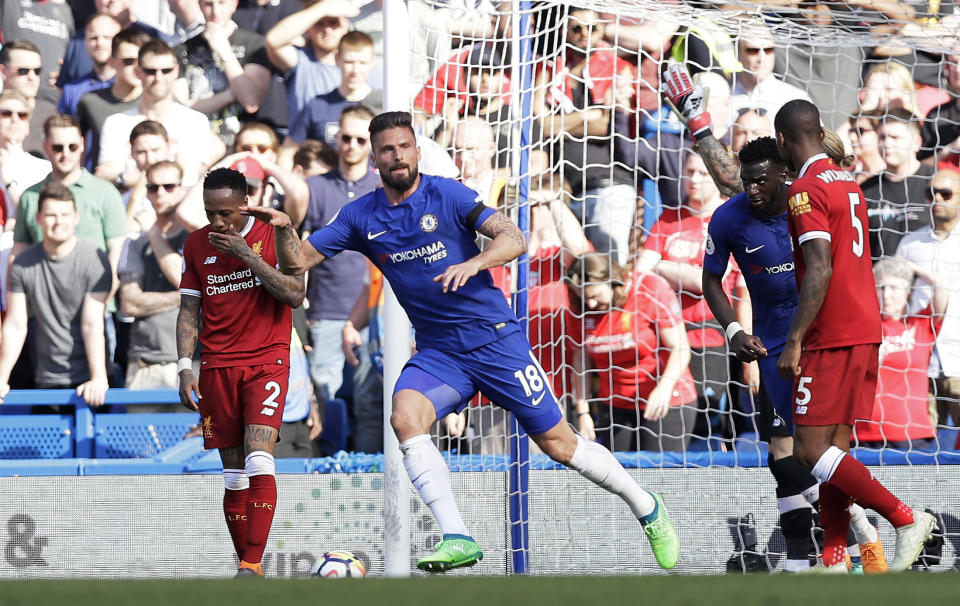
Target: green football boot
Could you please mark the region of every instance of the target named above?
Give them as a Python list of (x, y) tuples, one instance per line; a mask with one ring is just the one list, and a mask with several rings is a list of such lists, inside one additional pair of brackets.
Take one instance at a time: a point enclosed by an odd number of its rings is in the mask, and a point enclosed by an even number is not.
[(654, 553), (656, 559), (661, 568), (669, 570), (673, 568), (677, 563), (679, 555), (680, 545), (677, 533), (670, 519), (662, 498), (659, 494), (651, 492), (657, 504), (653, 512), (640, 521)]
[(483, 553), (475, 541), (470, 537), (462, 535), (445, 535), (442, 541), (436, 544), (434, 553), (420, 559), (417, 564), (418, 569), (430, 572), (443, 572), (455, 568), (473, 566), (483, 558)]

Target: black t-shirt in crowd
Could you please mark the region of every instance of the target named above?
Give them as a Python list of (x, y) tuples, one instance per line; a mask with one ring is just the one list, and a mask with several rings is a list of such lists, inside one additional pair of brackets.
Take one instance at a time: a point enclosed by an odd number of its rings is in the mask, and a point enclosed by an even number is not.
[(862, 188), (866, 202), (869, 224), (871, 255), (874, 260), (894, 255), (900, 241), (905, 234), (930, 224), (929, 207), (926, 196), (930, 188), (935, 168), (927, 165), (921, 165), (918, 171), (902, 180), (895, 181), (885, 174), (875, 176), (863, 183)]

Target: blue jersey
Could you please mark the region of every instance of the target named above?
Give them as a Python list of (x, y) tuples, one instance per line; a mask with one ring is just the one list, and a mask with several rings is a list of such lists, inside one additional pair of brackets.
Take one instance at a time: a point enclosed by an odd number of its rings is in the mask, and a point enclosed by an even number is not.
[(770, 354), (778, 353), (783, 347), (798, 300), (798, 292), (794, 270), (794, 263), (786, 213), (765, 219), (757, 218), (751, 211), (746, 193), (739, 193), (716, 210), (709, 224), (707, 245), (703, 265), (706, 271), (718, 275), (724, 275), (731, 254), (739, 267), (751, 297), (753, 316), (753, 334), (761, 339)]
[(417, 349), (432, 348), (443, 351), (466, 352), (487, 344), (520, 329), (519, 322), (487, 270), (471, 278), (455, 292), (442, 293), (442, 284), (433, 280), (450, 266), (461, 263), (480, 253), (476, 243), (476, 228), (496, 211), (484, 205), (476, 192), (454, 180), (422, 174), (420, 185), (410, 197), (395, 206), (388, 204), (382, 187), (346, 205), (328, 225), (312, 234), (307, 240), (324, 256), (331, 257), (345, 249), (359, 251), (368, 257), (387, 278), (416, 331)]

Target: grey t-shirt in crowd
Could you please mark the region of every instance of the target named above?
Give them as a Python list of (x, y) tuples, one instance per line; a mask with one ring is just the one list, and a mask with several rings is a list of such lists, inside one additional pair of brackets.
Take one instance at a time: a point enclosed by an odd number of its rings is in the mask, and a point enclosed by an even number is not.
[(58, 386), (77, 385), (90, 379), (89, 367), (82, 334), (82, 308), (87, 293), (108, 293), (112, 283), (110, 264), (107, 255), (90, 242), (78, 238), (76, 248), (60, 259), (51, 259), (44, 250), (42, 243), (33, 244), (15, 259), (10, 271), (10, 292), (25, 294), (27, 305), (37, 320), (36, 351), (34, 362), (35, 380), (38, 386)]
[[(136, 318), (131, 328), (128, 359), (132, 361), (140, 360), (147, 364), (166, 362), (173, 362), (177, 361), (176, 336), (176, 324), (179, 307), (174, 307), (150, 316)], [(169, 292), (178, 290), (163, 275), (147, 234), (143, 233), (137, 239), (129, 239), (125, 242), (118, 269), (118, 275), (121, 285), (137, 283), (143, 292)], [(187, 230), (182, 229), (166, 239), (172, 249), (182, 255), (183, 248), (188, 235)]]

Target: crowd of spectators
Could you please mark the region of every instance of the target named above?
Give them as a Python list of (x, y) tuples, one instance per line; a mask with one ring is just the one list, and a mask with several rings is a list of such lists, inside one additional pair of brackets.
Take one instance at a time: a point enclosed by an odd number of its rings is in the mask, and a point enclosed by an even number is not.
[[(960, 292), (960, 44), (954, 34), (958, 19), (938, 4), (786, 1), (734, 15), (696, 4), (700, 15), (680, 23), (657, 11), (642, 19), (557, 4), (536, 3), (530, 28), (530, 104), (516, 105), (510, 2), (409, 0), (412, 31), (411, 101), (421, 152), (420, 172), (459, 178), (489, 205), (514, 212), (521, 192), (530, 203), (530, 241), (527, 297), (530, 341), (576, 429), (617, 449), (682, 450), (707, 437), (732, 442), (737, 432), (752, 431), (756, 369), (733, 362), (721, 327), (703, 300), (701, 277), (706, 232), (711, 216), (736, 188), (660, 99), (660, 75), (670, 62), (683, 62), (705, 90), (715, 144), (732, 158), (747, 141), (773, 134), (773, 116), (790, 99), (812, 99), (847, 149), (868, 208), (870, 245), (883, 319), (880, 384), (873, 418), (857, 425), (855, 440), (873, 447), (935, 447), (938, 426), (960, 424), (960, 308), (950, 303)], [(108, 386), (140, 389), (177, 386), (174, 333), (183, 245), (188, 233), (206, 224), (198, 183), (211, 167), (234, 167), (247, 177), (251, 203), (284, 209), (305, 236), (322, 227), (346, 204), (380, 185), (370, 163), (369, 121), (383, 109), (383, 14), (379, 0), (21, 0), (0, 6), (0, 222), (0, 293), (4, 311), (0, 349), (0, 398), (11, 388), (76, 388), (92, 406), (100, 406)], [(352, 448), (374, 452), (382, 447), (382, 384), (380, 376), (382, 277), (360, 254), (345, 252), (310, 272), (306, 304), (296, 312), (288, 409), (281, 434), (288, 457), (323, 453), (319, 435), (323, 403), (339, 397), (351, 402)], [(462, 452), (504, 452), (507, 421), (479, 400), (438, 424), (437, 435)], [(741, 318), (751, 315), (739, 272), (764, 269), (729, 267), (723, 283)], [(865, 45), (870, 30), (885, 27), (907, 36), (908, 45)], [(518, 277), (499, 267), (493, 277), (508, 299)], [(826, 43), (816, 29), (850, 36), (847, 44)], [(522, 156), (530, 180), (520, 183), (514, 162)], [(516, 128), (525, 106), (533, 119)]]

